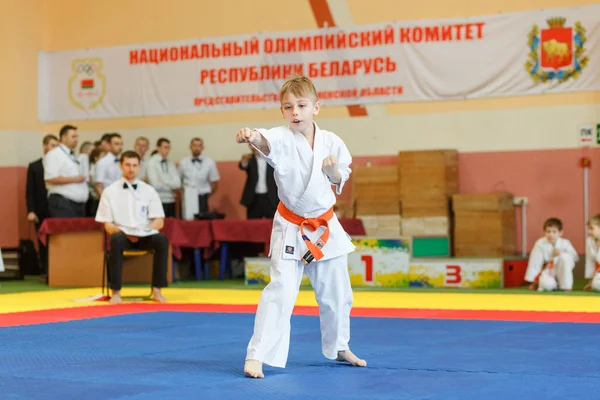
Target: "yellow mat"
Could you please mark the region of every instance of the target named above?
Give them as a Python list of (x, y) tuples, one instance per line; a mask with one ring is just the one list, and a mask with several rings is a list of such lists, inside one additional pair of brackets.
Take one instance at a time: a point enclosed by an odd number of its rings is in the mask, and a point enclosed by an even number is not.
[[(586, 296), (537, 295), (525, 294), (444, 293), (354, 292), (354, 308), (438, 309), (451, 310), (493, 310), (516, 311), (600, 312), (600, 297)], [(86, 288), (40, 292), (30, 292), (0, 295), (0, 313), (105, 305), (105, 302), (93, 301), (78, 301), (101, 293), (101, 288)], [(168, 288), (163, 291), (170, 303), (185, 304), (204, 304), (253, 305), (258, 303), (261, 290), (197, 289)], [(297, 306), (317, 306), (314, 293), (310, 291), (301, 291), (296, 302)], [(122, 293), (125, 296), (144, 296), (149, 294), (149, 288), (125, 288)]]

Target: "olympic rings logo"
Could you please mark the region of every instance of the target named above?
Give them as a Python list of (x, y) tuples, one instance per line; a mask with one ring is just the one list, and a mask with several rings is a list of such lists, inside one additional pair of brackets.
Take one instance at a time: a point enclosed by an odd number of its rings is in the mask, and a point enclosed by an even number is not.
[(77, 73), (79, 74), (84, 73), (88, 75), (89, 76), (94, 75), (96, 71), (96, 65), (94, 64), (90, 64), (86, 63), (84, 64), (79, 64), (77, 67)]

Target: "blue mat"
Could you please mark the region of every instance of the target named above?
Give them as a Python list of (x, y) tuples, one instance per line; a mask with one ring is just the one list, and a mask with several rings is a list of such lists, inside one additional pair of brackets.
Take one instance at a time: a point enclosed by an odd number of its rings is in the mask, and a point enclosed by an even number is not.
[(294, 316), (292, 322), (292, 342), (288, 367), (284, 369), (265, 367), (266, 380), (245, 379), (242, 370), (246, 347), (253, 325), (253, 315), (158, 312), (61, 323), (0, 329), (0, 399), (58, 399), (81, 400), (108, 399), (239, 399), (350, 399), (487, 399), (599, 399), (600, 359), (600, 324), (536, 323), (402, 319), (356, 318), (352, 320), (352, 349), (369, 362), (368, 368), (357, 368), (327, 360), (320, 353), (319, 318)]

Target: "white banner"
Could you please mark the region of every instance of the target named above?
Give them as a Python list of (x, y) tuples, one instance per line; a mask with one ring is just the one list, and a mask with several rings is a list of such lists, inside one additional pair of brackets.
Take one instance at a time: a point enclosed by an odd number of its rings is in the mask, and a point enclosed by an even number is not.
[[(409, 238), (389, 239), (365, 238), (357, 238), (352, 240), (356, 247), (356, 251), (348, 254), (348, 268), (351, 283), (353, 287), (383, 287), (396, 288), (423, 287), (484, 288), (503, 288), (503, 259), (499, 258), (449, 258), (445, 257), (426, 259), (410, 258), (409, 243)], [(245, 285), (260, 284), (264, 285), (270, 283), (270, 258), (245, 258)], [(301, 283), (305, 285), (311, 284), (305, 272)]]
[(190, 113), (224, 110), (279, 107), (278, 90), (290, 73), (301, 73), (312, 78), (325, 105), (338, 105), (477, 98), (594, 90), (600, 90), (600, 4), (580, 7), (543, 10), (448, 20), (390, 22), (373, 25), (277, 33), (260, 33), (249, 35), (57, 52), (42, 52), (39, 56), (39, 118), (45, 122), (51, 121)]

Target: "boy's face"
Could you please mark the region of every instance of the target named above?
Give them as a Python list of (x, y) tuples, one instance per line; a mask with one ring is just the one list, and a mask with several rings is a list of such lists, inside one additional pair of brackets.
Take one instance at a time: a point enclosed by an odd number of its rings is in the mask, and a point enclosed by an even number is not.
[(596, 239), (600, 239), (600, 226), (599, 226), (595, 224), (589, 224), (588, 227), (588, 235), (593, 238)]
[(295, 132), (305, 133), (312, 128), (313, 120), (313, 116), (318, 115), (320, 107), (319, 101), (315, 103), (308, 97), (295, 97), (292, 93), (287, 93), (282, 100), (281, 105), (281, 109), (283, 117), (288, 123), (290, 128)]
[(545, 230), (545, 235), (546, 239), (552, 243), (555, 243), (558, 238), (562, 236), (563, 232), (556, 227), (554, 226), (548, 226)]

